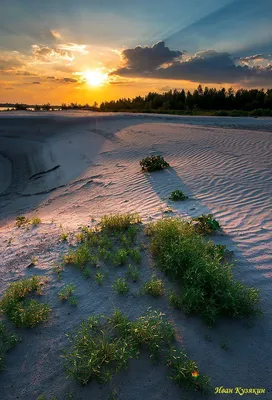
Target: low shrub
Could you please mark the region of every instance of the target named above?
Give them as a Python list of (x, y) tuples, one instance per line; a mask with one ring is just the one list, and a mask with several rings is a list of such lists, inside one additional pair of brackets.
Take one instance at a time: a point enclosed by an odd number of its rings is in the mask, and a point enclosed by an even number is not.
[[(231, 265), (223, 262), (222, 253), (222, 249), (217, 247), (210, 242), (207, 242), (203, 236), (196, 233), (194, 227), (186, 222), (174, 218), (169, 219), (164, 219), (149, 225), (146, 230), (146, 234), (151, 235), (151, 250), (156, 260), (158, 267), (175, 280), (181, 285), (181, 290), (178, 302), (182, 307), (185, 312), (190, 313), (201, 314), (209, 324), (213, 323), (219, 315), (223, 315), (231, 317), (243, 317), (258, 314), (259, 294), (258, 290), (244, 286), (239, 282), (234, 280), (231, 270)], [(172, 295), (172, 300), (177, 303), (175, 300)], [(214, 246), (213, 251), (210, 250)]]
[(177, 190), (173, 191), (170, 195), (169, 199), (173, 201), (183, 201), (187, 199), (188, 199), (188, 197), (184, 195), (184, 193), (180, 190)]
[(29, 219), (24, 216), (17, 216), (16, 219), (16, 226), (18, 227), (22, 227), (28, 224), (29, 223)]
[(81, 268), (89, 261), (90, 261), (91, 256), (90, 247), (89, 249), (87, 242), (83, 244), (79, 245), (77, 249), (75, 250), (70, 249), (67, 254), (66, 253), (63, 257), (63, 262), (66, 264), (72, 264), (77, 266)]
[(67, 284), (69, 285), (66, 285), (59, 291), (58, 296), (60, 300), (65, 301), (69, 299), (74, 293), (76, 288), (75, 285), (71, 284)]
[(164, 169), (168, 167), (169, 167), (169, 165), (164, 159), (162, 156), (158, 155), (159, 156), (155, 156), (147, 157), (141, 160), (140, 163), (141, 166), (143, 171), (151, 172)]

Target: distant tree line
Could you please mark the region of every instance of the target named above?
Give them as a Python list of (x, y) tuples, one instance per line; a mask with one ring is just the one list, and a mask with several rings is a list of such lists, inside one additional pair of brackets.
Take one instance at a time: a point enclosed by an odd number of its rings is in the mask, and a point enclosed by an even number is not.
[(232, 88), (227, 89), (223, 88), (219, 89), (214, 88), (202, 87), (200, 84), (197, 89), (192, 92), (183, 90), (170, 90), (161, 94), (152, 91), (145, 96), (139, 96), (132, 98), (123, 98), (106, 102), (102, 102), (99, 107), (96, 101), (92, 106), (87, 103), (83, 105), (76, 103), (72, 103), (68, 104), (64, 103), (60, 106), (54, 106), (49, 103), (43, 105), (9, 104), (3, 105), (13, 107), (18, 110), (50, 111), (65, 110), (81, 110), (117, 112), (149, 112), (184, 115), (195, 115), (242, 116), (272, 116), (272, 89), (240, 89), (235, 92)]
[(118, 112), (122, 111), (143, 112), (155, 112), (185, 114), (196, 114), (200, 111), (213, 111), (217, 115), (228, 115), (232, 114), (245, 115), (265, 115), (272, 116), (272, 89), (265, 90), (263, 89), (240, 89), (235, 92), (231, 87), (227, 91), (225, 88), (219, 89), (203, 87), (200, 84), (197, 89), (192, 92), (183, 90), (172, 90), (160, 94), (155, 92), (151, 92), (144, 97), (138, 96), (132, 99), (122, 98), (114, 101), (104, 102), (100, 105), (100, 110), (105, 111)]

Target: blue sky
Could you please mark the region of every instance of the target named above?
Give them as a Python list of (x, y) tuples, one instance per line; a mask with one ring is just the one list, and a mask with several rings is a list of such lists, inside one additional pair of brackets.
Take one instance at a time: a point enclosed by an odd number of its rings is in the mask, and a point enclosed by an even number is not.
[[(149, 84), (152, 76), (164, 85), (163, 81), (175, 81), (192, 83), (202, 83), (201, 68), (206, 71), (203, 75), (203, 82), (214, 84), (224, 83), (237, 85), (240, 79), (241, 85), (272, 86), (271, 76), (272, 50), (272, 0), (266, 0), (140, 0), (136, 1), (124, 0), (49, 0), (45, 1), (29, 0), (1, 0), (0, 25), (0, 95), (4, 89), (13, 90), (15, 79), (11, 79), (11, 75), (23, 76), (24, 71), (32, 71), (43, 85), (46, 76), (44, 68), (50, 71), (50, 76), (56, 76), (55, 83), (72, 81), (76, 74), (80, 75), (87, 68), (101, 68), (112, 76), (117, 75), (123, 89), (126, 81), (131, 88), (131, 80), (146, 78)], [(127, 49), (148, 46), (152, 51), (141, 52), (140, 57), (154, 57), (161, 50), (165, 52), (163, 46), (152, 48), (162, 40), (166, 48), (183, 53), (176, 59), (166, 58), (169, 67), (168, 71), (162, 70), (161, 65), (152, 66), (151, 70), (142, 69), (140, 63), (132, 65), (131, 60), (124, 56)], [(214, 64), (222, 66), (222, 80), (218, 66), (215, 75), (216, 79), (212, 80)], [(189, 71), (185, 61), (190, 61), (193, 72)], [(80, 51), (84, 47), (71, 48), (71, 44), (85, 47), (85, 51)], [(30, 83), (20, 78), (20, 85)], [(129, 54), (137, 56), (138, 50)], [(58, 74), (62, 70), (63, 76)], [(118, 83), (117, 77), (114, 83)]]

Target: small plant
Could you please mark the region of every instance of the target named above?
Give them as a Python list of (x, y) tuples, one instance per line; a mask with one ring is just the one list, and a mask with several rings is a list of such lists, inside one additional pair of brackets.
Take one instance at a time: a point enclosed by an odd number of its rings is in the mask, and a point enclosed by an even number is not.
[(67, 241), (68, 239), (69, 234), (65, 232), (62, 232), (60, 236), (60, 240), (63, 241)]
[(144, 285), (144, 291), (145, 293), (153, 296), (154, 297), (162, 296), (164, 293), (164, 286), (162, 280), (158, 279), (155, 279), (153, 276), (152, 279)]
[(139, 271), (137, 267), (134, 267), (130, 264), (129, 263), (127, 274), (126, 272), (126, 276), (132, 280), (134, 282), (136, 282), (139, 278)]
[(99, 272), (97, 274), (96, 272), (95, 279), (96, 283), (100, 285), (102, 285), (105, 275)]
[(67, 284), (69, 285), (66, 285), (59, 291), (58, 296), (60, 300), (65, 301), (69, 299), (75, 291), (76, 287), (72, 284)]
[(173, 191), (170, 195), (169, 199), (173, 201), (183, 201), (187, 199), (188, 199), (188, 197), (184, 195), (184, 193), (180, 190), (177, 190)]
[(220, 229), (220, 224), (214, 219), (212, 214), (202, 214), (201, 216), (194, 218), (193, 217), (192, 223), (197, 233), (207, 235), (211, 234), (216, 231)]
[(143, 171), (151, 172), (164, 169), (165, 168), (169, 167), (169, 164), (165, 161), (163, 157), (158, 155), (159, 156), (155, 156), (147, 157), (141, 160), (140, 163), (141, 166)]
[(0, 371), (4, 370), (6, 365), (5, 360), (5, 356), (8, 351), (14, 347), (15, 347), (18, 342), (20, 342), (20, 338), (15, 334), (11, 333), (3, 322), (0, 322)]
[(128, 259), (129, 251), (124, 249), (119, 249), (114, 253), (112, 257), (112, 261), (114, 265), (119, 266), (125, 265)]
[(21, 227), (23, 227), (29, 223), (29, 219), (24, 216), (17, 216), (16, 219), (16, 226), (20, 228)]
[(171, 370), (170, 378), (177, 383), (182, 386), (184, 385), (188, 387), (200, 392), (205, 393), (209, 392), (210, 388), (210, 379), (208, 376), (200, 374), (198, 367), (196, 363), (188, 358), (184, 351), (179, 351), (172, 349), (168, 357), (167, 363)]
[(46, 321), (51, 310), (48, 304), (41, 303), (34, 299), (31, 300), (27, 299), (26, 300), (16, 304), (13, 309), (9, 316), (10, 320), (18, 327), (33, 327), (42, 322)]
[(140, 216), (136, 213), (134, 214), (122, 214), (106, 215), (101, 218), (101, 228), (110, 231), (122, 231), (126, 230), (132, 225), (141, 222), (141, 220)]
[(119, 294), (126, 294), (129, 290), (129, 288), (125, 279), (123, 278), (118, 278), (114, 283), (112, 286), (115, 292), (117, 292)]
[(11, 236), (8, 240), (7, 246), (10, 246), (12, 243), (13, 238)]
[(35, 227), (41, 223), (41, 219), (38, 217), (33, 217), (30, 221), (30, 223), (33, 224), (31, 225)]
[(84, 232), (80, 232), (78, 233), (77, 233), (75, 237), (77, 242), (82, 243), (86, 240), (86, 234), (85, 236)]
[(85, 267), (83, 270), (83, 276), (87, 279), (89, 279), (91, 275), (91, 273), (90, 269)]
[(137, 249), (130, 249), (129, 253), (131, 258), (132, 258), (132, 259), (136, 264), (140, 264), (141, 262), (141, 255), (139, 250)]
[(226, 351), (230, 350), (229, 349), (229, 344), (227, 339), (225, 338), (223, 338), (220, 343), (221, 350), (222, 349)]

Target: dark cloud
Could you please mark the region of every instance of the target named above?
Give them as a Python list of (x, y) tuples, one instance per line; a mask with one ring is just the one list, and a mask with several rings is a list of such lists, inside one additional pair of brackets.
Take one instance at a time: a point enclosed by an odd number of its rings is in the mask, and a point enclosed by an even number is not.
[(41, 83), (37, 81), (31, 83), (35, 85), (40, 85)]
[(124, 66), (118, 70), (120, 74), (124, 73), (131, 74), (147, 72), (152, 71), (159, 67), (160, 65), (171, 62), (178, 57), (179, 57), (183, 54), (179, 51), (170, 50), (162, 40), (151, 47), (146, 46), (144, 47), (138, 46), (133, 49), (127, 49), (122, 52), (122, 57), (124, 62)]
[(41, 62), (43, 63), (47, 63), (58, 62), (62, 60), (73, 61), (74, 57), (71, 51), (69, 50), (57, 48), (53, 48), (45, 46), (39, 45), (33, 45), (32, 48), (32, 52), (33, 56), (36, 60)]
[(77, 79), (64, 77), (65, 78), (60, 78), (53, 76), (47, 76), (46, 79), (54, 82), (63, 83), (69, 84), (70, 83), (78, 83), (78, 80)]
[[(254, 81), (267, 84), (272, 83), (272, 77), (271, 64), (265, 67), (257, 66), (250, 67), (247, 65), (236, 65), (230, 54), (223, 52), (218, 52), (214, 50), (205, 50), (197, 53), (193, 56), (185, 59), (179, 59), (175, 58), (165, 66), (165, 60), (160, 65), (158, 59), (148, 68), (150, 64), (149, 53), (141, 54), (139, 64), (134, 60), (132, 65), (131, 63), (127, 66), (116, 70), (111, 74), (127, 77), (146, 77), (162, 79), (183, 80), (188, 80), (193, 82), (210, 83), (232, 83)], [(261, 55), (255, 55), (255, 60), (259, 59)], [(145, 62), (143, 59), (144, 56), (148, 58)], [(127, 54), (128, 49), (122, 53)], [(134, 53), (135, 58), (138, 53)], [(172, 51), (167, 48), (170, 53)], [(136, 66), (132, 68), (131, 65)]]

